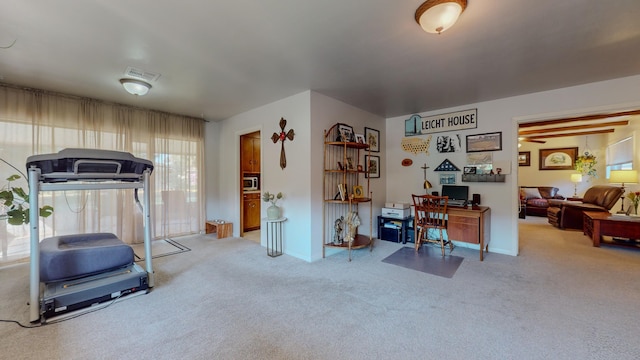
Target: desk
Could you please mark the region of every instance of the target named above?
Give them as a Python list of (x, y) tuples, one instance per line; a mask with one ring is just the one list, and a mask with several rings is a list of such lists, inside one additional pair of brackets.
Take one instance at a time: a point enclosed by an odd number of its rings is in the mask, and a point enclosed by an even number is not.
[(457, 207), (447, 206), (448, 221), (447, 230), (448, 239), (475, 244), (479, 244), (480, 248), (480, 261), (483, 261), (483, 253), (488, 251), (488, 246), (490, 239), (490, 208), (485, 206), (477, 206)]
[(637, 238), (640, 233), (640, 217), (628, 216), (616, 216), (612, 215), (607, 212), (591, 212), (585, 211), (583, 217), (583, 233), (592, 238), (593, 246), (598, 248), (600, 245), (602, 236), (605, 235), (615, 237), (629, 238), (632, 239)]
[(282, 223), (288, 219), (286, 217), (282, 217), (277, 219), (270, 219), (266, 218), (262, 219), (266, 222), (267, 234), (267, 255), (273, 257), (279, 256), (283, 254), (282, 239)]

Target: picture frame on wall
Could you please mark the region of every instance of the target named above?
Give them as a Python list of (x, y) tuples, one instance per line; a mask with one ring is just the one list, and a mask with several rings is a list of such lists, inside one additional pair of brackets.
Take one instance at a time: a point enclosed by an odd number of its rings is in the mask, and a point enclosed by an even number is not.
[(488, 133), (469, 135), (466, 136), (466, 153), (473, 152), (496, 151), (502, 151), (502, 132), (494, 132), (492, 133)]
[(367, 142), (370, 146), (370, 151), (373, 152), (379, 152), (380, 150), (380, 133), (378, 130), (366, 127), (365, 128), (365, 135), (364, 133), (366, 144)]
[(539, 149), (539, 170), (573, 170), (575, 167), (575, 163), (578, 152), (578, 147), (569, 147), (567, 148), (561, 148)]
[(518, 165), (521, 166), (530, 166), (530, 151), (520, 151), (518, 155)]
[(454, 173), (445, 173), (443, 174), (439, 174), (439, 178), (440, 184), (445, 185), (445, 184), (449, 185), (452, 184), (456, 184), (456, 174)]
[(437, 136), (436, 141), (436, 148), (439, 153), (448, 153), (461, 151), (461, 142), (460, 135), (454, 134), (456, 135), (445, 135)]
[(365, 155), (365, 163), (366, 167), (365, 172), (365, 176), (368, 178), (379, 178), (380, 176), (380, 158), (379, 156), (369, 155)]

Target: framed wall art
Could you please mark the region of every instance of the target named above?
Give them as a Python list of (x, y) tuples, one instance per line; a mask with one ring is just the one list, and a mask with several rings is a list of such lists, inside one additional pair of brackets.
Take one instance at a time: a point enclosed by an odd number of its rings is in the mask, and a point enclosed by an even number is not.
[(518, 153), (518, 165), (521, 166), (530, 166), (530, 151), (523, 151)]
[(365, 140), (370, 146), (370, 151), (373, 152), (379, 152), (380, 150), (380, 132), (377, 130), (371, 128), (365, 127)]
[(380, 157), (378, 156), (369, 155), (365, 155), (365, 163), (366, 167), (365, 172), (365, 176), (369, 178), (379, 178), (380, 176)]
[(466, 152), (498, 151), (502, 150), (502, 132), (492, 132), (494, 133), (489, 133), (470, 135), (466, 135)]
[(437, 150), (440, 154), (441, 153), (457, 152), (461, 150), (461, 142), (460, 135), (443, 135), (441, 136), (437, 136), (436, 140)]
[(573, 170), (575, 167), (575, 163), (578, 151), (578, 147), (572, 147), (568, 148), (539, 149), (539, 170)]

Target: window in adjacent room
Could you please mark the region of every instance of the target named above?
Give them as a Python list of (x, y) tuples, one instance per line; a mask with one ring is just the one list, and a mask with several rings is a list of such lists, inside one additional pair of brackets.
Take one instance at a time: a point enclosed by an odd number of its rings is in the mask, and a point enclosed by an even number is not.
[(631, 170), (633, 167), (633, 137), (627, 137), (607, 146), (606, 151), (606, 178), (609, 179), (611, 170)]

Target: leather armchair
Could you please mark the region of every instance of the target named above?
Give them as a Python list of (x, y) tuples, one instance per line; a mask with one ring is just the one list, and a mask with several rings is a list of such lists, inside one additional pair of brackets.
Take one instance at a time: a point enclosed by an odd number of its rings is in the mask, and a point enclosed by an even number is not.
[(561, 206), (560, 217), (558, 223), (560, 228), (571, 229), (583, 229), (583, 211), (599, 211), (608, 212), (622, 196), (623, 190), (619, 187), (604, 185), (597, 185), (588, 189), (583, 197), (582, 201), (572, 201), (554, 202), (552, 206)]

